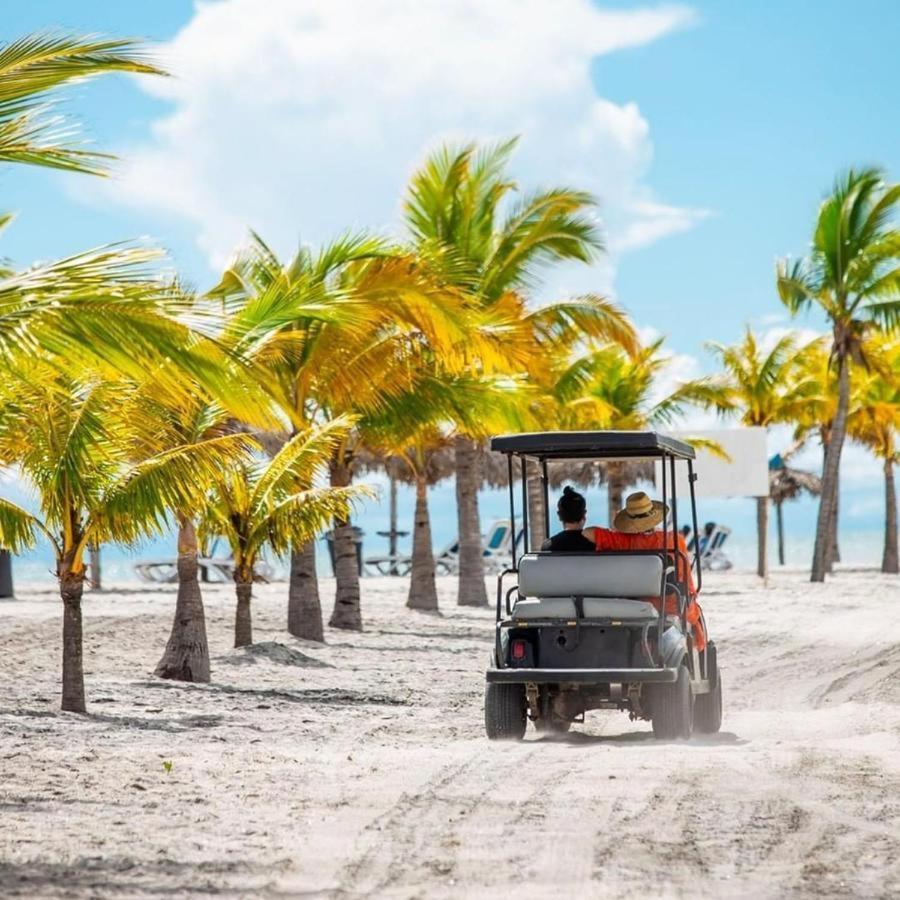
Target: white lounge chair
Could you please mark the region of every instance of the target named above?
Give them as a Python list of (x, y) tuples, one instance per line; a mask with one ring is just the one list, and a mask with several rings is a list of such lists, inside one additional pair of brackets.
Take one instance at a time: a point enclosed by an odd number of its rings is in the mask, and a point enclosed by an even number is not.
[[(178, 580), (176, 560), (143, 560), (134, 563), (133, 567), (135, 572), (142, 581), (157, 584), (174, 583)], [(218, 557), (216, 558), (198, 558), (198, 575), (202, 582), (232, 582), (234, 577), (234, 560), (230, 557)], [(273, 576), (274, 572), (269, 562), (260, 559), (254, 569), (254, 577), (256, 581), (269, 582)]]

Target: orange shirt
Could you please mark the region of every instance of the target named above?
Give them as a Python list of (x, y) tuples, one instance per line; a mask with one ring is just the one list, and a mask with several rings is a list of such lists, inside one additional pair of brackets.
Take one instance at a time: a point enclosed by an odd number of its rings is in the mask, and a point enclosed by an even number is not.
[[(623, 551), (634, 550), (663, 549), (663, 532), (659, 530), (645, 533), (629, 534), (600, 527), (594, 527), (594, 535), (595, 549), (599, 552), (606, 550), (619, 550)], [(694, 584), (687, 547), (682, 534), (677, 534), (677, 546), (680, 551), (676, 563), (679, 580), (687, 582), (689, 593), (692, 598), (697, 592)], [(672, 533), (666, 532), (665, 549), (672, 549)]]
[[(595, 551), (624, 550), (672, 549), (672, 533), (667, 532), (664, 546), (662, 530), (635, 534), (628, 534), (600, 527), (594, 527)], [(676, 564), (679, 580), (687, 582), (689, 596), (685, 612), (687, 622), (692, 626), (695, 645), (698, 651), (703, 651), (707, 643), (701, 608), (697, 602), (689, 554), (683, 537), (679, 532), (677, 539), (678, 554)], [(674, 598), (668, 597), (666, 603), (666, 614), (676, 614), (677, 608)], [(658, 608), (659, 598), (646, 598)]]

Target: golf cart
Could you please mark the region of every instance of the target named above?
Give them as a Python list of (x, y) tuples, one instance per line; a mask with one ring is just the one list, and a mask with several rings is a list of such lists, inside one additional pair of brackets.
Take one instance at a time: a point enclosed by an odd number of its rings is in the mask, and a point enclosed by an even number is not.
[[(514, 463), (519, 462), (525, 549), (497, 578), (495, 645), (486, 675), (485, 722), (489, 739), (522, 739), (529, 718), (540, 732), (566, 731), (590, 709), (626, 710), (632, 719), (651, 720), (654, 736), (661, 739), (688, 738), (692, 732), (712, 733), (720, 730), (722, 711), (722, 687), (712, 640), (698, 653), (686, 617), (688, 595), (687, 574), (692, 568), (698, 591), (703, 577), (696, 552), (690, 560), (678, 546), (678, 506), (676, 467), (686, 466), (693, 531), (697, 533), (693, 462), (696, 454), (689, 444), (658, 433), (601, 431), (535, 433), (493, 437), (490, 449), (508, 456), (510, 520), (515, 521)], [(541, 467), (545, 536), (550, 534), (548, 463), (563, 460), (659, 460), (661, 473), (659, 489), (670, 517), (662, 519), (661, 548), (590, 553), (545, 552), (528, 546), (528, 505), (526, 465), (529, 461)]]

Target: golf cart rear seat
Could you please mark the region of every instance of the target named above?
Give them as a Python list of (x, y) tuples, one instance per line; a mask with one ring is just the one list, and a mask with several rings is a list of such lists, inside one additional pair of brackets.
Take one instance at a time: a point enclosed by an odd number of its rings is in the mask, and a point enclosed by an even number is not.
[(587, 618), (638, 618), (655, 619), (658, 615), (657, 609), (646, 598), (659, 596), (663, 577), (663, 561), (660, 555), (648, 554), (610, 554), (580, 555), (542, 552), (525, 554), (518, 564), (518, 597), (512, 612), (514, 619), (531, 619), (574, 618), (578, 615), (575, 598), (582, 598), (583, 615)]

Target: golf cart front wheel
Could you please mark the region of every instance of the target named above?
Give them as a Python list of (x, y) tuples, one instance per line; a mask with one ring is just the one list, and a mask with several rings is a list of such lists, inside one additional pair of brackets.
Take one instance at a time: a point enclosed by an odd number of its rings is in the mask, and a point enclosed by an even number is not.
[(484, 708), (486, 735), (491, 740), (520, 740), (524, 737), (527, 721), (527, 704), (524, 684), (511, 683), (488, 683), (486, 687)]
[(693, 701), (690, 684), (690, 675), (686, 666), (680, 665), (677, 679), (673, 684), (652, 684), (651, 699), (651, 718), (654, 737), (665, 740), (686, 739), (691, 736), (693, 721)]

